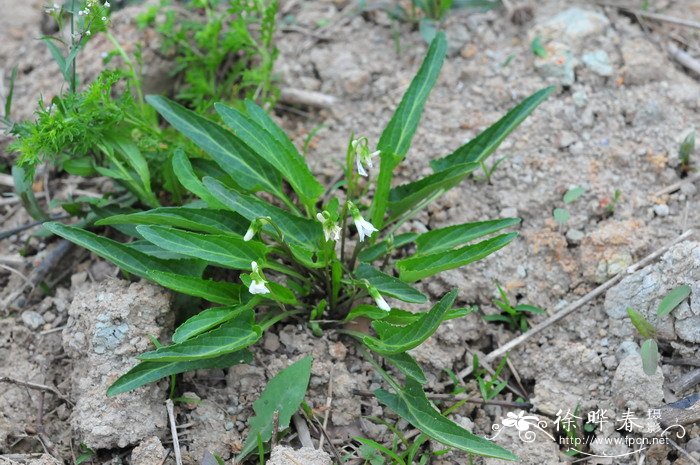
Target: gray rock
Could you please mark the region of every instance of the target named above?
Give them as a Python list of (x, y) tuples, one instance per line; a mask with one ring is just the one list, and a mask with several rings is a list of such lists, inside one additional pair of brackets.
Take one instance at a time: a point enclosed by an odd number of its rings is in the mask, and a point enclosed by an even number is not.
[(32, 310), (27, 310), (22, 313), (21, 317), (24, 325), (33, 330), (39, 329), (45, 322), (43, 316), (37, 312)]
[[(687, 342), (700, 343), (700, 243), (687, 241), (675, 246), (665, 253), (657, 263), (648, 266), (626, 277), (606, 293), (604, 308), (609, 317), (619, 320), (628, 318), (626, 308), (631, 307), (639, 312), (655, 327), (660, 338), (670, 340), (680, 339)], [(668, 292), (681, 284), (688, 284), (691, 288), (689, 304), (684, 302), (669, 315), (662, 318), (657, 317), (656, 312), (659, 304)]]
[(73, 372), (69, 377), (72, 381), (72, 397), (77, 400), (70, 419), (71, 426), (82, 442), (95, 449), (123, 448), (158, 434), (167, 424), (161, 389), (155, 385), (149, 385), (127, 393), (108, 398), (105, 391), (118, 377), (126, 372), (135, 364), (137, 355), (152, 348), (149, 338), (150, 334), (161, 340), (171, 329), (170, 295), (160, 287), (143, 282), (131, 283), (110, 277), (100, 283), (81, 286), (68, 311), (68, 321), (63, 333), (63, 347), (73, 362)]
[(563, 85), (570, 86), (574, 84), (575, 80), (575, 68), (577, 61), (567, 45), (556, 42), (551, 42), (547, 48), (548, 54), (544, 57), (535, 57), (534, 64), (535, 69), (543, 78), (553, 80)]
[(579, 244), (585, 236), (584, 232), (576, 229), (569, 229), (566, 234), (567, 241), (572, 244)]
[(615, 352), (615, 357), (619, 363), (621, 361), (625, 358), (630, 355), (638, 354), (640, 349), (638, 345), (633, 341), (626, 340), (620, 343), (618, 347)]
[(596, 50), (591, 52), (587, 52), (582, 55), (581, 59), (584, 65), (593, 72), (601, 76), (608, 77), (613, 75), (614, 70), (607, 53), (603, 50)]
[(660, 204), (654, 206), (653, 209), (656, 215), (660, 217), (664, 217), (669, 215), (670, 211), (670, 210), (667, 204)]
[(303, 447), (296, 450), (292, 448), (284, 446), (277, 446), (272, 450), (270, 458), (265, 465), (296, 465), (300, 464), (309, 465), (332, 465), (332, 458), (324, 451), (316, 449)]
[(664, 394), (663, 387), (664, 378), (662, 370), (656, 370), (655, 374), (650, 376), (644, 373), (642, 366), (642, 360), (640, 355), (636, 354), (632, 354), (622, 359), (615, 372), (612, 385), (613, 400), (618, 408), (628, 408), (637, 412), (645, 412), (650, 408), (660, 405), (663, 401)]
[(545, 39), (556, 40), (563, 42), (570, 46), (577, 48), (589, 37), (603, 34), (609, 25), (609, 21), (603, 13), (596, 11), (575, 7), (571, 7), (561, 12), (539, 24), (534, 27), (532, 33), (533, 37), (539, 35)]
[(691, 439), (686, 443), (685, 448), (687, 452), (700, 452), (700, 437), (696, 437), (696, 438)]
[(143, 441), (131, 451), (131, 465), (153, 465), (162, 463), (165, 458), (167, 453), (160, 440), (156, 435)]

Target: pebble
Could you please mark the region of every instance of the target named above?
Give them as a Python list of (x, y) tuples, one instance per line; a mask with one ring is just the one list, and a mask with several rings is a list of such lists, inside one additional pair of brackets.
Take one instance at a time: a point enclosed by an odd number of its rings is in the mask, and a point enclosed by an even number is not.
[(569, 229), (566, 234), (567, 241), (571, 243), (572, 244), (579, 244), (585, 236), (584, 232), (577, 229)]
[(266, 332), (264, 338), (263, 345), (265, 349), (271, 352), (275, 352), (279, 349), (280, 345), (280, 340), (277, 334), (270, 332)]
[(592, 72), (601, 76), (608, 77), (613, 75), (614, 70), (610, 62), (610, 59), (607, 53), (603, 50), (596, 50), (591, 52), (587, 52), (582, 55), (582, 61), (586, 67), (590, 69)]
[(687, 452), (691, 453), (694, 452), (700, 452), (700, 437), (696, 437), (696, 438), (691, 439), (686, 443), (685, 447)]
[(618, 347), (615, 352), (615, 357), (617, 358), (618, 362), (630, 355), (638, 353), (640, 347), (633, 341), (623, 341)]
[(669, 215), (670, 211), (668, 205), (664, 204), (654, 205), (654, 211), (658, 217), (665, 217)]
[(516, 217), (518, 216), (518, 212), (517, 208), (511, 207), (506, 207), (500, 211), (499, 216), (502, 218), (509, 218)]
[(690, 197), (694, 195), (697, 191), (697, 189), (693, 183), (689, 182), (683, 182), (680, 187), (680, 191), (688, 197)]
[(30, 329), (35, 330), (41, 327), (45, 322), (43, 316), (37, 312), (32, 310), (28, 310), (23, 312), (21, 317), (24, 324)]

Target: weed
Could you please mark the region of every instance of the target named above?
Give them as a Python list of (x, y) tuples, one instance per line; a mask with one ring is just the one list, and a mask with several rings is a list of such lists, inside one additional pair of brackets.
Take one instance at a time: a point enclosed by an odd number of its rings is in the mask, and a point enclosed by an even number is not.
[(513, 307), (506, 293), (499, 283), (497, 286), (500, 297), (492, 302), (501, 310), (501, 314), (483, 315), (485, 320), (491, 322), (501, 322), (506, 324), (511, 331), (519, 330), (524, 333), (528, 328), (528, 314), (544, 314), (546, 310), (527, 304), (518, 304)]
[(691, 170), (691, 155), (693, 154), (695, 147), (695, 131), (693, 130), (687, 135), (681, 144), (679, 150), (679, 158), (680, 162), (681, 174), (683, 176), (687, 175)]
[[(512, 453), (463, 429), (433, 408), (421, 386), (428, 381), (419, 365), (408, 352), (429, 338), (444, 320), (465, 316), (470, 310), (456, 307), (457, 289), (447, 293), (427, 311), (415, 313), (400, 309), (398, 302), (425, 304), (428, 298), (410, 283), (480, 260), (510, 243), (517, 234), (503, 231), (520, 221), (512, 218), (453, 225), (421, 233), (396, 233), (403, 225), (440, 196), (466, 179), (553, 90), (550, 86), (530, 96), (476, 138), (445, 157), (430, 162), (434, 173), (412, 182), (392, 187), (393, 172), (406, 157), (430, 90), (436, 82), (447, 50), (445, 35), (437, 33), (429, 48), (426, 58), (374, 148), (366, 137), (349, 138), (344, 165), (345, 182), (326, 188), (314, 176), (296, 147), (260, 106), (249, 100), (238, 108), (219, 103), (213, 107), (230, 130), (164, 97), (150, 96), (145, 99), (170, 124), (211, 158), (204, 171), (180, 150), (174, 149), (173, 171), (179, 182), (200, 200), (182, 207), (162, 207), (143, 212), (125, 211), (96, 221), (96, 226), (115, 226), (138, 239), (130, 243), (118, 242), (83, 229), (52, 222), (45, 226), (49, 231), (74, 242), (119, 266), (123, 271), (215, 304), (182, 323), (173, 334), (172, 344), (139, 355), (140, 363), (116, 381), (107, 392), (114, 396), (170, 375), (203, 368), (230, 366), (250, 359), (249, 347), (261, 339), (263, 332), (278, 322), (293, 315), (306, 315), (314, 332), (332, 330), (360, 316), (372, 320), (372, 334), (335, 329), (358, 340), (364, 356), (382, 376), (390, 390), (378, 389), (374, 393), (380, 402), (422, 432), (422, 436), (469, 453), (514, 460)], [(262, 434), (249, 436), (244, 451), (251, 452), (268, 439), (269, 410), (261, 408), (250, 428)], [(405, 377), (403, 384), (372, 359), (376, 354)], [(224, 281), (209, 279), (212, 268), (223, 268)]]
[[(577, 200), (585, 193), (585, 189), (580, 186), (574, 186), (569, 188), (562, 198), (564, 204), (567, 205), (572, 203)], [(571, 216), (570, 212), (565, 208), (558, 207), (553, 210), (553, 217), (556, 223), (562, 226), (567, 223)]]
[(505, 367), (507, 362), (507, 357), (503, 358), (495, 370), (490, 376), (487, 381), (486, 377), (488, 373), (485, 369), (480, 367), (478, 356), (474, 353), (473, 360), (473, 373), (478, 385), (481, 396), (486, 401), (494, 399), (507, 385), (507, 380), (500, 379), (501, 374)]

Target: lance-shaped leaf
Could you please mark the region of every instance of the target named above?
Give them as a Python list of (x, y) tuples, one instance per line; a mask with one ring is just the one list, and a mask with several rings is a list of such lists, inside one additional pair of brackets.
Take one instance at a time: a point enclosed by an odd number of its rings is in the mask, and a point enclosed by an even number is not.
[(388, 296), (410, 303), (423, 303), (427, 301), (427, 297), (416, 289), (402, 281), (392, 276), (386, 274), (369, 265), (362, 263), (357, 269), (355, 275), (358, 280), (366, 280), (382, 294)]
[(252, 360), (252, 353), (246, 349), (236, 352), (209, 359), (187, 361), (181, 362), (141, 362), (118, 379), (107, 389), (107, 396), (111, 397), (122, 393), (127, 392), (165, 377), (189, 371), (193, 371), (203, 369), (223, 369), (241, 363), (250, 363)]
[(216, 357), (243, 349), (257, 342), (261, 335), (261, 330), (259, 326), (254, 325), (254, 314), (251, 308), (242, 312), (235, 318), (208, 332), (200, 334), (182, 342), (159, 348), (154, 351), (143, 353), (138, 356), (139, 360), (164, 362), (198, 360)]
[[(389, 311), (383, 310), (374, 305), (360, 304), (352, 309), (343, 321), (347, 322), (360, 317), (364, 317), (373, 320), (383, 320), (392, 325), (405, 326), (410, 324), (421, 318), (424, 313), (419, 312), (415, 313), (400, 309), (393, 308)], [(449, 320), (463, 317), (470, 313), (476, 311), (477, 307), (468, 307), (464, 308), (454, 308), (445, 313), (442, 319), (443, 322)]]
[(274, 194), (279, 197), (284, 195), (281, 191), (281, 180), (277, 172), (268, 162), (261, 158), (232, 133), (215, 123), (162, 96), (148, 95), (146, 100), (174, 127), (212, 157), (226, 173), (230, 175), (241, 188), (250, 191), (256, 191), (263, 190)]
[(249, 420), (249, 432), (243, 448), (236, 458), (236, 463), (241, 463), (244, 458), (257, 448), (259, 437), (264, 443), (272, 438), (275, 412), (278, 416), (278, 425), (280, 432), (288, 427), (291, 417), (298, 409), (304, 398), (310, 378), (312, 360), (311, 356), (307, 356), (281, 371), (268, 382), (259, 399), (253, 403), (254, 416)]
[(43, 225), (47, 230), (72, 242), (119, 266), (122, 270), (140, 277), (148, 279), (148, 274), (153, 270), (197, 276), (204, 270), (198, 266), (193, 266), (193, 262), (180, 260), (168, 261), (155, 258), (116, 241), (102, 237), (85, 230), (52, 222)]
[(164, 287), (174, 290), (180, 293), (205, 299), (212, 302), (224, 305), (232, 305), (240, 302), (240, 295), (242, 286), (237, 284), (217, 281), (167, 272), (153, 270), (148, 273), (148, 278)]
[(469, 142), (456, 150), (451, 154), (431, 162), (431, 166), (435, 172), (443, 171), (458, 164), (482, 162), (492, 154), (509, 134), (523, 122), (528, 115), (556, 89), (553, 85), (532, 94), (512, 109), (508, 113)]
[(213, 196), (209, 192), (204, 186), (200, 179), (195, 172), (191, 162), (182, 150), (177, 149), (172, 159), (173, 171), (179, 182), (189, 191), (204, 201), (212, 208), (221, 208), (225, 209), (226, 207)]
[(395, 218), (418, 204), (425, 199), (436, 198), (456, 186), (471, 172), (478, 168), (480, 164), (472, 163), (468, 163), (454, 166), (444, 171), (438, 172), (413, 182), (397, 186), (392, 189), (389, 194), (389, 203), (388, 207), (391, 218)]
[(415, 240), (417, 247), (416, 256), (419, 255), (439, 252), (452, 249), (484, 236), (488, 235), (508, 227), (519, 224), (521, 220), (518, 218), (505, 218), (503, 219), (491, 220), (479, 222), (466, 223), (433, 230), (418, 236)]
[(409, 353), (399, 353), (392, 355), (383, 355), (383, 358), (394, 366), (406, 376), (412, 378), (422, 385), (428, 382), (423, 371), (419, 365)]
[(649, 377), (655, 374), (659, 360), (659, 356), (658, 345), (654, 339), (648, 339), (643, 342), (640, 351), (641, 358), (642, 360), (643, 370)]
[(662, 300), (657, 309), (657, 316), (664, 317), (671, 313), (674, 309), (690, 295), (692, 289), (687, 285), (681, 285), (670, 291)]
[(268, 250), (264, 244), (256, 241), (245, 241), (240, 237), (224, 235), (202, 234), (167, 227), (142, 225), (137, 227), (137, 231), (147, 240), (166, 250), (189, 256), (230, 268), (237, 269), (250, 270), (252, 261), (264, 262), (264, 258)]
[(249, 117), (235, 108), (229, 107), (221, 103), (216, 103), (215, 107), (222, 119), (246, 145), (277, 169), (290, 184), (295, 191), (306, 203), (313, 202), (323, 193), (323, 186), (318, 182), (309, 169), (304, 159), (298, 152), (291, 143), (278, 140), (279, 132), (272, 129), (273, 134), (267, 129), (276, 126), (269, 117), (264, 117), (258, 112), (254, 113), (257, 119), (263, 119), (265, 125), (260, 125), (257, 121)]
[[(153, 257), (164, 260), (186, 260), (190, 261), (193, 259), (189, 256), (163, 249), (145, 240), (136, 240), (128, 243), (128, 247), (132, 249)], [(135, 226), (133, 231), (136, 231)]]
[(509, 233), (500, 235), (483, 241), (454, 250), (450, 250), (427, 254), (415, 255), (397, 262), (397, 267), (401, 279), (408, 282), (412, 282), (435, 274), (447, 270), (457, 268), (482, 259), (494, 252), (502, 248), (513, 240), (517, 235), (517, 233)]
[[(306, 248), (312, 249), (318, 244), (322, 237), (322, 228), (319, 222), (300, 217), (283, 210), (253, 196), (242, 194), (232, 190), (213, 178), (205, 177), (203, 181), (206, 188), (220, 201), (230, 209), (251, 221), (261, 217), (269, 217), (285, 236), (285, 240), (302, 245)], [(265, 230), (273, 235), (277, 232), (272, 225), (265, 225)]]
[(507, 460), (515, 460), (519, 458), (507, 450), (485, 439), (475, 435), (451, 421), (439, 413), (427, 398), (420, 384), (409, 376), (404, 387), (393, 394), (381, 389), (375, 390), (374, 393), (378, 400), (422, 432), (422, 433), (443, 444), (466, 452), (481, 456), (497, 458)]
[(432, 89), (436, 82), (446, 55), (447, 43), (444, 33), (439, 32), (432, 41), (426, 56), (421, 66), (383, 132), (378, 143), (377, 147), (381, 152), (393, 155), (395, 164), (405, 157), (420, 120), (424, 106)]
[(238, 317), (245, 312), (250, 312), (260, 301), (259, 297), (254, 297), (246, 302), (235, 306), (217, 307), (207, 309), (191, 317), (179, 326), (175, 331), (172, 338), (174, 343), (180, 343), (206, 332), (226, 322)]
[(363, 338), (364, 344), (372, 350), (382, 355), (391, 355), (405, 352), (418, 346), (435, 332), (443, 320), (444, 315), (449, 311), (457, 295), (457, 290), (453, 290), (445, 295), (429, 312), (423, 313), (411, 324), (404, 326), (395, 326), (381, 320), (373, 321), (372, 325), (380, 339), (369, 336)]
[(95, 224), (99, 226), (104, 225), (130, 224), (137, 225), (157, 225), (168, 226), (214, 234), (232, 234), (243, 235), (247, 229), (250, 222), (234, 212), (226, 210), (180, 207), (163, 207), (146, 211), (112, 216), (99, 220)]

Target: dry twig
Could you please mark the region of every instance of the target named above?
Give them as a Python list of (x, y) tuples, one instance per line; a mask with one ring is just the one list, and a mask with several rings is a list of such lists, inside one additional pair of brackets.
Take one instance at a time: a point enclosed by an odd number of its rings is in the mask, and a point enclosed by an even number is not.
[(171, 433), (173, 441), (173, 448), (175, 453), (176, 465), (182, 465), (181, 451), (180, 450), (174, 411), (174, 405), (172, 399), (167, 399), (166, 403), (166, 407), (171, 429)]

